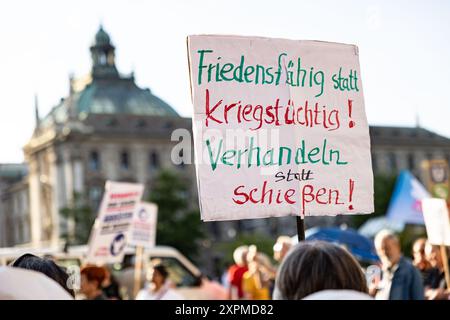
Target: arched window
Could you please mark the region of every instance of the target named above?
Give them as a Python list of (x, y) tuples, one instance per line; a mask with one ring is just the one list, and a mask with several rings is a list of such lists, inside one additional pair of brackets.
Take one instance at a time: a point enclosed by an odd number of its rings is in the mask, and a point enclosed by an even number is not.
[(100, 52), (99, 59), (99, 64), (102, 65), (106, 65), (107, 61), (107, 59), (106, 54), (102, 52), (101, 54)]
[(121, 169), (125, 170), (129, 170), (130, 166), (129, 157), (129, 155), (127, 151), (123, 151), (120, 155), (120, 165)]
[(99, 171), (100, 169), (100, 157), (98, 152), (96, 151), (92, 151), (89, 156), (89, 169), (92, 171)]

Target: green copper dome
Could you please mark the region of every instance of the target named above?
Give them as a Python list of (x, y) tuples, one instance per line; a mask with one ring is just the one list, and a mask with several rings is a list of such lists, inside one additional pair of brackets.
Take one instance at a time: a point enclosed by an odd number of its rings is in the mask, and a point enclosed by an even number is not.
[(52, 123), (63, 123), (68, 120), (70, 113), (82, 120), (89, 114), (123, 114), (147, 116), (170, 116), (179, 117), (178, 113), (168, 104), (161, 99), (151, 93), (150, 89), (140, 89), (134, 82), (133, 78), (119, 78), (115, 79), (95, 79), (81, 91), (72, 93), (70, 97), (61, 101), (40, 123), (44, 127)]
[(75, 93), (72, 100), (75, 105), (75, 109), (77, 113), (94, 113), (111, 114), (115, 113), (120, 114), (146, 115), (161, 116), (178, 116), (177, 112), (165, 102), (152, 94), (149, 89), (142, 89), (137, 86), (132, 79), (125, 79), (115, 79), (95, 80), (79, 93)]
[(109, 35), (105, 32), (102, 26), (101, 25), (98, 31), (95, 36), (95, 42), (94, 44), (98, 46), (105, 46), (110, 44), (110, 39)]
[(90, 81), (83, 82), (83, 86), (79, 88), (72, 87), (71, 92), (69, 97), (61, 100), (59, 104), (53, 108), (49, 114), (40, 122), (40, 126), (44, 127), (52, 123), (63, 123), (70, 118), (76, 117), (82, 120), (90, 114), (124, 114), (148, 116), (170, 116), (179, 117), (178, 113), (169, 105), (161, 99), (152, 94), (149, 89), (143, 89), (137, 86), (133, 76), (122, 76), (118, 71), (115, 65), (114, 54), (114, 47), (111, 45), (109, 36), (101, 26), (95, 36), (95, 44), (91, 46), (92, 66)]

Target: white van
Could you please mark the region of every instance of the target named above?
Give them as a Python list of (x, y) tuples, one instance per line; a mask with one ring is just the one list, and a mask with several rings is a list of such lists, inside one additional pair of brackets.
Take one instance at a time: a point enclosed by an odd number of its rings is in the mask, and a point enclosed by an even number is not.
[[(158, 246), (144, 250), (144, 264), (141, 275), (141, 288), (145, 286), (147, 275), (147, 271), (153, 265), (161, 263), (167, 267), (170, 275), (170, 279), (176, 286), (176, 291), (187, 299), (210, 300), (227, 299), (227, 292), (225, 288), (215, 281), (210, 281), (207, 277), (203, 276), (200, 270), (175, 248), (164, 246)], [(87, 254), (88, 248), (85, 244), (85, 246), (76, 246), (67, 248), (66, 252), (56, 249), (11, 248), (6, 248), (0, 249), (0, 265), (7, 265), (23, 254), (30, 253), (40, 256), (51, 256), (58, 264), (67, 268), (74, 265), (81, 266)], [(135, 267), (135, 250), (131, 247), (127, 247), (123, 263), (115, 265), (108, 266), (120, 286), (122, 295), (129, 299), (133, 298)]]

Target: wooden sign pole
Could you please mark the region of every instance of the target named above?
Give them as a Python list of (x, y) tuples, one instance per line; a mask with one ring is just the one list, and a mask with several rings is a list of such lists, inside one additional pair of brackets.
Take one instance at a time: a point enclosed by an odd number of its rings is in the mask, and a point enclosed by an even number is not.
[(133, 290), (134, 295), (133, 298), (137, 298), (136, 297), (140, 290), (143, 261), (143, 255), (144, 247), (142, 246), (137, 246), (136, 249), (135, 260), (135, 264), (134, 285), (134, 292)]
[(304, 220), (305, 219), (300, 216), (296, 216), (297, 222), (297, 228), (298, 240), (299, 242), (305, 240)]
[(447, 252), (446, 247), (445, 245), (440, 245), (441, 255), (443, 261), (442, 262), (444, 267), (445, 277), (447, 288), (450, 288), (450, 276), (448, 260)]

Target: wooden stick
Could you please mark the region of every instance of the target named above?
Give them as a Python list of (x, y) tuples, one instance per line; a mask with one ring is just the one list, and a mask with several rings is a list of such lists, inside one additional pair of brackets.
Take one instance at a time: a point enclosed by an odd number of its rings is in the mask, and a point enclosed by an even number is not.
[(442, 262), (444, 267), (445, 277), (447, 288), (448, 289), (450, 289), (450, 276), (448, 260), (447, 252), (446, 247), (445, 245), (440, 245), (441, 255), (443, 261)]
[(143, 260), (143, 253), (144, 249), (141, 245), (136, 247), (135, 261), (135, 265), (134, 284), (134, 292), (133, 298), (137, 298), (136, 297), (140, 290)]

